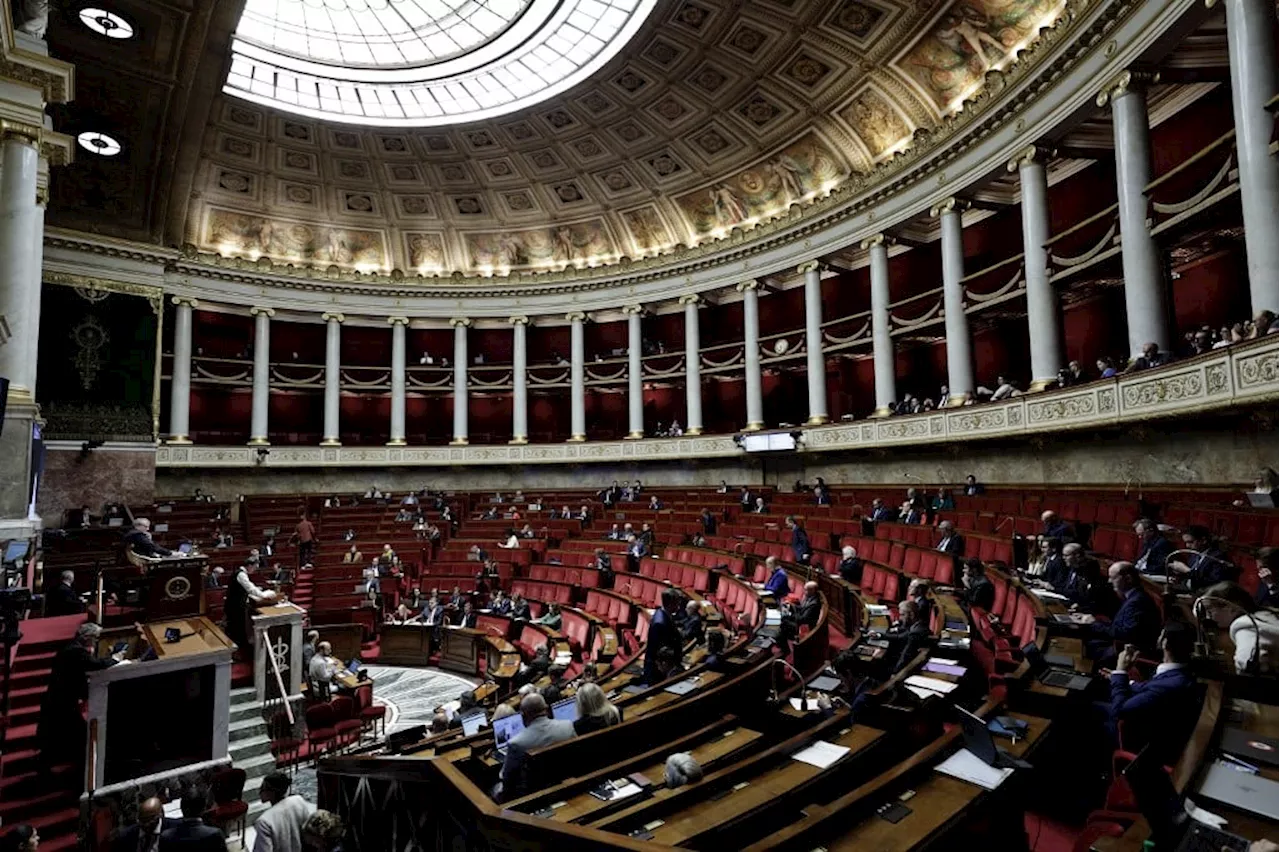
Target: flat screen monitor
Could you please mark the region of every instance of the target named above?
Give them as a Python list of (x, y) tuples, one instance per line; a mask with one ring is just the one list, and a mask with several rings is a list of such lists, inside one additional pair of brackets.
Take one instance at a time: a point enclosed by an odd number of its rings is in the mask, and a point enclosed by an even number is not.
[(29, 541), (22, 539), (10, 540), (6, 545), (3, 559), (4, 563), (12, 563), (26, 556), (29, 546)]

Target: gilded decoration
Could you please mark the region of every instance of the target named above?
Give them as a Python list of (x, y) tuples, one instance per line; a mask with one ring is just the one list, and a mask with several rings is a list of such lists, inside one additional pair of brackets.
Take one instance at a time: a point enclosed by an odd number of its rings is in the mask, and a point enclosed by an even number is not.
[(583, 222), (558, 224), (552, 227), (496, 232), (466, 233), (463, 238), (468, 258), (472, 269), (501, 271), (515, 269), (531, 269), (582, 264), (603, 259), (613, 259), (619, 254), (603, 220), (597, 219)]
[(204, 232), (204, 243), (225, 253), (253, 258), (263, 256), (286, 262), (313, 264), (332, 264), (349, 267), (384, 267), (388, 260), (382, 232), (277, 219), (213, 207), (209, 213)]

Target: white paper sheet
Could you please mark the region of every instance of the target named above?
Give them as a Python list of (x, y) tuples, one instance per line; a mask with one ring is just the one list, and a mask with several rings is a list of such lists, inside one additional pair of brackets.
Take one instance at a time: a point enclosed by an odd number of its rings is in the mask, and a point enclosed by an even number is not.
[(906, 679), (906, 684), (930, 690), (936, 693), (947, 694), (954, 690), (958, 684), (922, 675), (913, 675)]
[(828, 768), (844, 756), (849, 753), (850, 749), (846, 747), (840, 746), (824, 741), (817, 741), (792, 754), (792, 758), (822, 769)]
[(929, 690), (907, 684), (906, 688), (923, 700), (936, 697), (940, 694)]
[(1067, 596), (1054, 591), (1049, 590), (1032, 588), (1029, 591), (1040, 599), (1066, 601), (1070, 599)]
[(864, 606), (869, 615), (878, 617), (889, 615), (890, 609), (887, 605), (873, 604), (868, 604)]
[(1013, 773), (1012, 769), (998, 769), (987, 764), (967, 749), (963, 749), (936, 766), (936, 770), (992, 791)]
[(817, 698), (812, 698), (802, 699), (793, 697), (789, 699), (791, 706), (796, 710), (800, 712), (806, 712), (813, 711), (818, 709), (818, 702)]
[(931, 657), (926, 661), (929, 663), (944, 665), (949, 665), (956, 666), (961, 664), (958, 659), (945, 658), (939, 657)]

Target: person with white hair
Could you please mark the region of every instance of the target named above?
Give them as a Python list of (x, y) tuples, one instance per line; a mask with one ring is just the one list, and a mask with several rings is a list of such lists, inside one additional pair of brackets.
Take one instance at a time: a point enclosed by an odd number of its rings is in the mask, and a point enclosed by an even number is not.
[(166, 557), (172, 555), (172, 551), (157, 544), (153, 540), (151, 534), (151, 523), (149, 519), (140, 517), (135, 520), (132, 528), (124, 537), (125, 544), (136, 554), (146, 557)]
[(60, 582), (45, 595), (45, 613), (47, 617), (85, 613), (85, 606), (80, 596), (74, 587), (75, 575), (73, 571), (67, 570), (61, 573)]
[(80, 703), (88, 698), (87, 674), (115, 665), (123, 659), (123, 652), (109, 656), (97, 656), (97, 648), (102, 632), (101, 626), (87, 621), (78, 627), (71, 643), (59, 650), (53, 661), (47, 689), (42, 699), (37, 735), (41, 756), (40, 764), (45, 768), (68, 763), (78, 766), (84, 759), (86, 736), (85, 723), (80, 711)]
[(622, 712), (609, 701), (599, 685), (588, 682), (578, 688), (575, 695), (575, 700), (578, 717), (573, 724), (576, 734), (583, 735), (619, 724), (622, 720)]
[(838, 566), (839, 575), (848, 582), (855, 585), (860, 585), (861, 581), (863, 566), (855, 548), (850, 545), (845, 545), (841, 550), (842, 559)]
[(672, 789), (700, 781), (703, 776), (702, 767), (692, 755), (686, 752), (679, 752), (669, 756), (666, 762), (664, 772), (666, 786)]

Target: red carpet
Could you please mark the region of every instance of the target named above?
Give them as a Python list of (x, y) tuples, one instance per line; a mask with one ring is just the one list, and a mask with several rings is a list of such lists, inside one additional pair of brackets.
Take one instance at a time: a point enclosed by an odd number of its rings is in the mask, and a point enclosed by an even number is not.
[(1023, 816), (1030, 849), (1034, 852), (1072, 852), (1075, 844), (1075, 839), (1080, 833), (1079, 829), (1057, 821), (1051, 818), (1028, 812)]

